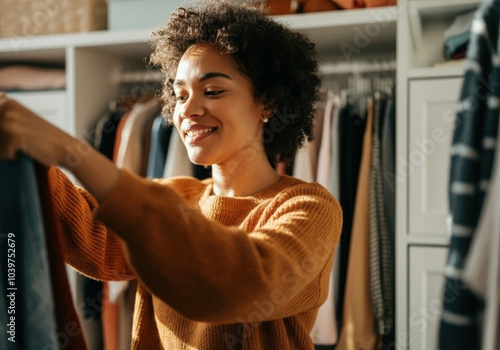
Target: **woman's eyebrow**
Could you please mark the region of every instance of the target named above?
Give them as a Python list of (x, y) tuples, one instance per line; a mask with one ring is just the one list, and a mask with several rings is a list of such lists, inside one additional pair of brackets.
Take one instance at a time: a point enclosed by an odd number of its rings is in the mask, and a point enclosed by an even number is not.
[[(207, 80), (210, 79), (219, 77), (231, 80), (233, 79), (229, 76), (223, 73), (219, 72), (206, 72), (208, 73), (201, 74), (198, 79), (198, 82), (202, 82)], [(185, 85), (185, 81), (181, 79), (175, 79), (173, 83), (174, 86), (179, 86)]]
[(201, 75), (200, 76), (198, 80), (200, 82), (213, 78), (220, 77), (231, 80), (233, 79), (229, 76), (223, 73), (219, 72), (208, 72)]

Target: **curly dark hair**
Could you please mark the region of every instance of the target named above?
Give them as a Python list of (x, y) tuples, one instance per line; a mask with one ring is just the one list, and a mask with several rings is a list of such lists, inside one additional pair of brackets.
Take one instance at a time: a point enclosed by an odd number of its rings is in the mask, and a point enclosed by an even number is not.
[(165, 75), (162, 94), (164, 116), (171, 122), (175, 102), (172, 83), (181, 57), (189, 47), (195, 44), (210, 44), (221, 52), (232, 57), (240, 71), (252, 81), (255, 99), (262, 98), (267, 110), (273, 113), (268, 123), (264, 124), (263, 137), (266, 155), (273, 166), (279, 161), (291, 163), (298, 148), (302, 146), (306, 138), (310, 141), (313, 137), (313, 125), (320, 82), (318, 75), (318, 59), (314, 44), (303, 34), (291, 30), (267, 16), (264, 7), (246, 4), (236, 4), (224, 1), (208, 0), (196, 8), (178, 8), (171, 16), (165, 27), (153, 32), (151, 40), (154, 51), (151, 56), (151, 63), (160, 66)]

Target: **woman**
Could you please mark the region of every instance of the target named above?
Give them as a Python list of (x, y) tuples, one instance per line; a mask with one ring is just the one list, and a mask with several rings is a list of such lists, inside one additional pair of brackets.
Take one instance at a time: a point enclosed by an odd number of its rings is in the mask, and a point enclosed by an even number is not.
[(186, 177), (149, 181), (120, 169), (82, 142), (57, 129), (17, 103), (3, 97), (0, 107), (1, 158), (13, 158), (19, 150), (46, 165), (59, 165), (71, 170), (87, 190), (77, 188), (55, 167), (49, 168), (49, 180), (69, 264), (86, 275), (103, 280), (138, 279), (132, 339), (133, 349), (313, 349), (309, 335), (319, 307), (327, 297), (329, 275), (341, 228), (341, 211), (338, 203), (323, 187), (278, 174), (273, 167), (277, 161), (289, 162), (306, 138), (311, 138), (319, 82), (314, 47), (303, 35), (293, 32), (265, 16), (261, 9), (217, 1), (209, 1), (199, 9), (178, 9), (171, 17), (166, 27), (154, 33), (152, 61), (161, 66), (165, 74), (163, 94), (164, 112), (174, 122), (193, 163), (212, 166), (213, 178), (202, 181)]

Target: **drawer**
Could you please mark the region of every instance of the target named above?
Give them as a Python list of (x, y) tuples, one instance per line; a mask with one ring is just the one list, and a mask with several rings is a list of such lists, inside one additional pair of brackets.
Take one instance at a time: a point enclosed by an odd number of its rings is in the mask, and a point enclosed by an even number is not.
[(449, 211), (448, 196), (448, 188), (450, 157), (450, 150), (454, 127), (456, 103), (458, 102), (463, 80), (462, 78), (449, 78), (443, 79), (414, 80), (409, 82), (409, 91), (408, 152), (402, 164), (407, 176), (409, 231), (410, 235), (423, 237), (427, 236), (448, 238), (447, 227), (446, 223)]
[(438, 350), (438, 335), (443, 299), (443, 290), (445, 278), (444, 271), (448, 254), (448, 248), (440, 247), (410, 247), (409, 252), (409, 303), (408, 307), (409, 313), (408, 321), (409, 337), (409, 350)]
[(18, 101), (53, 124), (65, 131), (73, 135), (72, 128), (72, 124), (69, 116), (67, 102), (67, 96), (66, 91), (54, 90), (52, 91), (40, 91), (18, 92), (12, 92), (6, 93), (12, 98)]

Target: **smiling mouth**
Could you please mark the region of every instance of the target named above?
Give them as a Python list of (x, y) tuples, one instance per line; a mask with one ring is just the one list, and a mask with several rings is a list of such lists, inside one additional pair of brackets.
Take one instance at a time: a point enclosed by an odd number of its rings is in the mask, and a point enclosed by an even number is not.
[(192, 142), (200, 141), (201, 140), (213, 133), (213, 132), (218, 128), (214, 127), (213, 128), (209, 128), (196, 130), (192, 130), (185, 132), (185, 136), (187, 141)]

